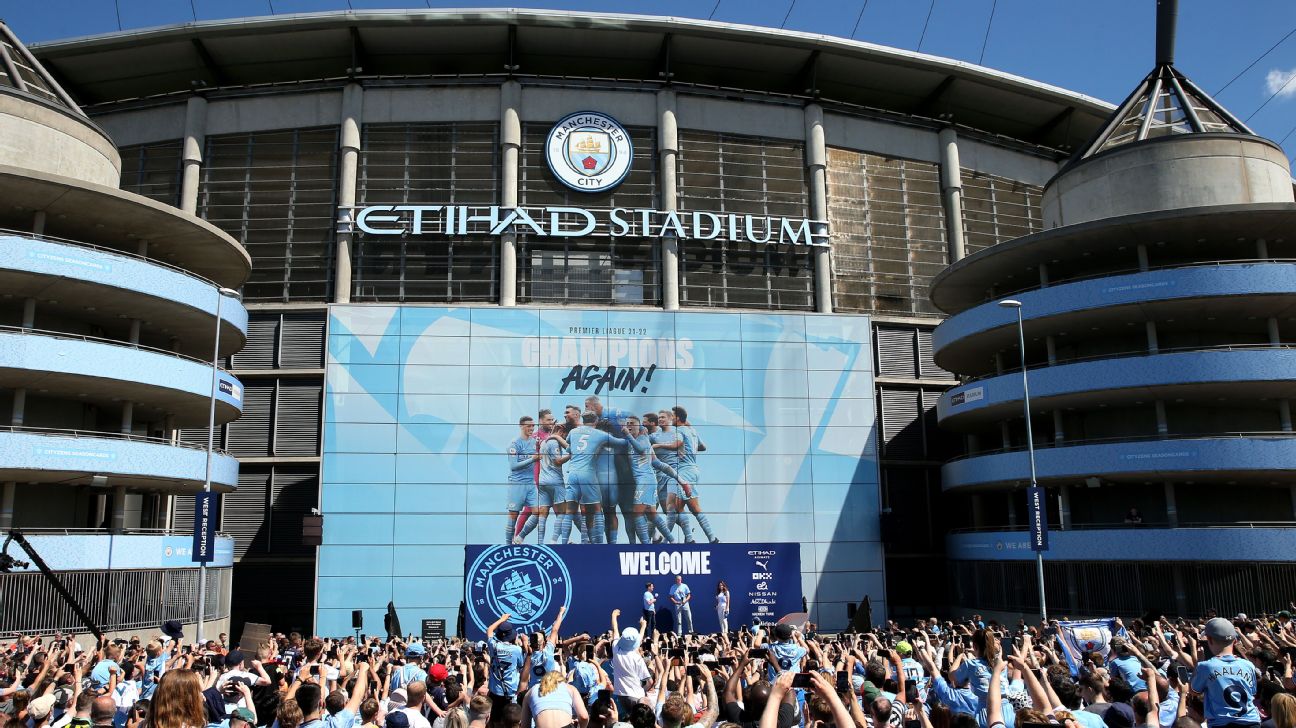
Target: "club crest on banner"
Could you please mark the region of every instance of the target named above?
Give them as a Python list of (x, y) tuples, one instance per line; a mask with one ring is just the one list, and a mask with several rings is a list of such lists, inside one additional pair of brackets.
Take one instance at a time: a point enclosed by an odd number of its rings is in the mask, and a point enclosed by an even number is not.
[(552, 621), (559, 607), (570, 606), (571, 580), (566, 566), (553, 550), (541, 545), (504, 545), (484, 550), (473, 563), (466, 578), (465, 601), (472, 620), (482, 631), (502, 614), (510, 614), (513, 626), (526, 632), (543, 627)]
[(561, 183), (573, 189), (586, 192), (595, 192), (610, 189), (620, 183), (628, 173), (633, 156), (633, 148), (627, 131), (613, 117), (597, 112), (580, 112), (570, 115), (556, 123), (549, 133), (546, 145), (546, 159), (551, 170)]

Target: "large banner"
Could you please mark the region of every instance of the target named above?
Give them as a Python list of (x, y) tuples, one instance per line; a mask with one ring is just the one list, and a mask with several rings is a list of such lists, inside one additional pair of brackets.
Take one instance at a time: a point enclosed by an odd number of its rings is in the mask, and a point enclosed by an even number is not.
[(470, 639), (484, 639), (486, 628), (504, 613), (515, 627), (525, 632), (549, 629), (560, 607), (567, 607), (561, 635), (608, 631), (612, 609), (621, 609), (620, 627), (636, 626), (641, 617), (646, 584), (653, 583), (656, 600), (655, 628), (669, 630), (675, 627), (675, 614), (669, 594), (678, 576), (693, 596), (689, 603), (694, 631), (713, 632), (720, 630), (717, 596), (721, 581), (728, 587), (729, 629), (734, 631), (747, 624), (776, 622), (782, 615), (801, 611), (800, 545), (780, 542), (694, 546), (609, 546), (605, 548), (586, 548), (576, 545), (470, 545), (465, 548), (465, 632)]
[(464, 545), (559, 543), (590, 550), (646, 541), (682, 544), (799, 543), (802, 590), (823, 627), (846, 625), (846, 606), (867, 595), (884, 610), (877, 476), (871, 330), (866, 316), (612, 309), (337, 305), (330, 306), (321, 495), (324, 530), (317, 574), (317, 629), (323, 634), (348, 634), (352, 609), (365, 609), (367, 623), (378, 624), (389, 599), (409, 624), (439, 617), (454, 625), (464, 590)]

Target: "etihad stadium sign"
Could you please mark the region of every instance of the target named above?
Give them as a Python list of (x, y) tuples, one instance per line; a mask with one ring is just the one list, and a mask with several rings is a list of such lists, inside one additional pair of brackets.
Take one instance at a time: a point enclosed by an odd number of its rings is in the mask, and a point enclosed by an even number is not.
[(592, 209), (564, 206), (506, 208), (498, 206), (428, 205), (374, 205), (358, 209), (352, 218), (350, 209), (341, 208), (339, 231), (378, 236), (418, 235), (465, 236), (500, 236), (508, 234), (521, 234), (548, 237), (670, 237), (700, 241), (721, 240), (759, 244), (828, 246), (827, 224), (802, 218), (694, 211), (667, 211), (639, 208), (614, 208)]
[[(717, 240), (762, 244), (828, 246), (827, 222), (791, 217), (697, 211), (665, 211), (641, 208), (588, 208), (572, 206), (526, 207), (447, 205), (373, 205), (358, 209), (340, 208), (338, 232), (378, 236), (478, 236), (529, 235), (560, 238), (583, 237), (660, 237), (704, 241)], [(613, 117), (599, 112), (583, 111), (566, 116), (553, 126), (546, 139), (545, 156), (550, 172), (562, 184), (576, 191), (588, 193), (607, 192), (621, 183), (629, 173), (634, 154), (629, 132)]]

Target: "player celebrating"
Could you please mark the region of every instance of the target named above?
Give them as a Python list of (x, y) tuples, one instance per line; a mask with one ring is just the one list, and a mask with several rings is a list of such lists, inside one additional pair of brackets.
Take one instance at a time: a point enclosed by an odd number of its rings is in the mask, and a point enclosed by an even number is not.
[[(673, 469), (656, 458), (648, 433), (640, 427), (640, 418), (632, 416), (626, 420), (627, 441), (632, 451), (632, 467), (636, 480), (636, 486), (634, 506), (636, 533), (640, 542), (645, 544), (650, 542), (650, 522), (663, 534), (667, 541), (671, 541), (668, 528), (663, 518), (655, 512), (654, 505), (657, 499), (657, 480), (653, 471), (655, 470), (675, 479), (679, 477)], [(650, 414), (644, 417), (656, 417)]]
[[(679, 480), (658, 474), (658, 490), (659, 502), (666, 516), (668, 535), (677, 523), (682, 531), (685, 543), (696, 543), (685, 508), (683, 491)], [(683, 447), (683, 441), (678, 431), (673, 429), (674, 413), (667, 408), (658, 412), (658, 431), (649, 437), (659, 459), (664, 463), (678, 469), (680, 465), (679, 449)]]
[(697, 454), (706, 450), (706, 446), (688, 421), (687, 412), (683, 407), (678, 405), (672, 408), (675, 417), (676, 426), (684, 445), (679, 449), (680, 463), (678, 470), (686, 504), (697, 520), (711, 543), (718, 543), (719, 539), (715, 536), (707, 517), (701, 510), (699, 502), (699, 488), (700, 474), (696, 460)]
[[(561, 428), (555, 425), (552, 413), (543, 409), (540, 413), (541, 431), (548, 435), (540, 444), (540, 457), (537, 494), (537, 505), (539, 521), (537, 543), (545, 544), (546, 523), (551, 506), (557, 515), (558, 528), (553, 529), (554, 539), (561, 528), (561, 521), (568, 516), (569, 500), (561, 466), (571, 458), (569, 453), (564, 454), (568, 447)], [(523, 537), (528, 532), (524, 528)]]
[[(608, 433), (594, 428), (599, 416), (590, 410), (582, 414), (582, 425), (568, 434), (571, 456), (566, 466), (566, 477), (569, 485), (577, 488), (591, 542), (604, 544), (606, 535), (603, 509), (603, 497), (594, 470), (597, 455), (606, 448), (626, 445), (625, 440), (614, 437)], [(570, 534), (569, 526), (559, 533), (559, 542), (565, 544)]]
[(534, 436), (535, 424), (534, 419), (528, 415), (519, 419), (520, 436), (510, 443), (507, 452), (510, 468), (508, 479), (509, 490), (507, 507), (508, 517), (505, 543), (520, 543), (522, 538), (514, 536), (519, 512), (526, 506), (535, 507), (536, 503), (535, 477), (533, 466), (541, 457), (537, 452), (537, 443)]
[[(616, 512), (618, 507), (626, 521), (627, 537), (630, 542), (634, 542), (633, 521), (635, 479), (627, 451), (611, 451), (599, 460), (598, 475), (607, 532), (607, 542), (616, 544), (619, 524)], [(590, 395), (585, 401), (586, 411), (595, 413), (598, 418), (596, 428), (618, 437), (624, 433), (626, 421), (632, 414), (619, 408), (605, 408), (598, 396)]]

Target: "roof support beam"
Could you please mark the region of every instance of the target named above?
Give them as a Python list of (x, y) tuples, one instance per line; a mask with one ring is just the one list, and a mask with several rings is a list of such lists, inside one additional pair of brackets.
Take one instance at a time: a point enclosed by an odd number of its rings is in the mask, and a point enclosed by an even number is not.
[(228, 85), (226, 77), (207, 49), (200, 38), (191, 38), (191, 42), (204, 68), (211, 79), (213, 86), (223, 86)]
[(658, 70), (657, 75), (667, 84), (671, 83), (674, 75), (670, 68), (671, 54), (673, 42), (673, 33), (665, 33), (663, 39), (659, 52), (657, 64)]
[(364, 72), (366, 67), (369, 65), (367, 61), (368, 54), (357, 27), (350, 25), (349, 30), (350, 42), (351, 64), (347, 69), (347, 75), (352, 78)]
[(916, 111), (919, 115), (935, 118), (939, 117), (947, 111), (941, 106), (948, 92), (958, 78), (953, 75), (947, 75), (930, 93), (919, 102)]
[(813, 97), (819, 97), (819, 90), (817, 86), (817, 73), (821, 52), (817, 49), (810, 53), (797, 75), (796, 86), (792, 93), (807, 95)]
[[(1068, 106), (1056, 114), (1038, 128), (1031, 136), (1031, 140), (1038, 144), (1048, 144), (1048, 138), (1064, 125), (1068, 125), (1075, 111), (1075, 107)], [(1070, 135), (1065, 135), (1062, 144), (1054, 145), (1063, 148), (1069, 148), (1069, 143), (1065, 137)]]
[(508, 27), (506, 57), (506, 63), (504, 69), (507, 73), (512, 74), (518, 71), (520, 67), (517, 54), (517, 25), (511, 23)]

